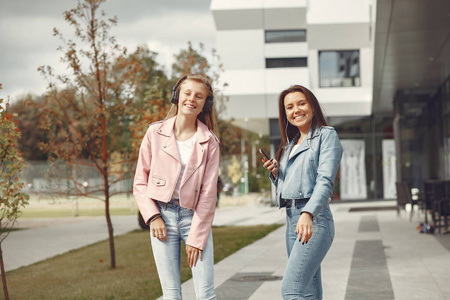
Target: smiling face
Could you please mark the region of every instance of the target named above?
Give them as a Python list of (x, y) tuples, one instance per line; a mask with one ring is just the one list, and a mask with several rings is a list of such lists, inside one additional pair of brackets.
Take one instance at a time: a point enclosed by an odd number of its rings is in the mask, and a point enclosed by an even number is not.
[(186, 116), (187, 117), (192, 116), (197, 117), (201, 113), (207, 97), (208, 93), (203, 83), (193, 80), (188, 79), (181, 83), (180, 89), (178, 105), (178, 113)]
[(308, 130), (311, 125), (311, 121), (313, 117), (313, 111), (312, 107), (303, 93), (299, 92), (292, 92), (285, 96), (284, 100), (284, 104), (286, 115), (288, 122), (299, 129), (302, 134), (307, 134)]

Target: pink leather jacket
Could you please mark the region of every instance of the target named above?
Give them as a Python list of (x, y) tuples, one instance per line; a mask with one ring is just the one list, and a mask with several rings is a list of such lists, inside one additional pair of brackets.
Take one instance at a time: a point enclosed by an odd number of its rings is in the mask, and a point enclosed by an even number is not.
[[(181, 165), (176, 141), (173, 130), (176, 116), (165, 121), (153, 123), (149, 126), (141, 144), (134, 180), (133, 193), (143, 218), (148, 222), (150, 218), (160, 212), (154, 200), (165, 202), (170, 201), (180, 173)], [(219, 142), (217, 138), (208, 128), (205, 124), (197, 119), (197, 138), (189, 161), (186, 166), (180, 186), (180, 206), (186, 208), (195, 210), (190, 231), (186, 243), (192, 246), (203, 250), (205, 246), (211, 229), (215, 211), (217, 192), (217, 183), (219, 167)]]

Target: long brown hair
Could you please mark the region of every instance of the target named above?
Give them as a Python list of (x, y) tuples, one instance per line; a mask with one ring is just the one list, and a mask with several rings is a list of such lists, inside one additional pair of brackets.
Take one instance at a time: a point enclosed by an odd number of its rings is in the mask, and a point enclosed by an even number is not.
[(303, 86), (299, 85), (294, 85), (280, 92), (278, 101), (279, 113), (279, 124), (281, 136), (281, 143), (276, 154), (276, 160), (280, 161), (285, 149), (289, 142), (297, 138), (299, 133), (299, 129), (288, 122), (284, 102), (285, 98), (288, 94), (296, 92), (300, 92), (304, 94), (308, 103), (312, 106), (313, 116), (311, 123), (311, 128), (315, 129), (324, 126), (328, 126), (319, 103), (316, 97), (310, 90)]
[[(187, 80), (191, 80), (196, 81), (203, 84), (208, 93), (207, 97), (214, 97), (214, 92), (212, 86), (206, 77), (200, 74), (189, 74), (182, 82), (178, 84), (177, 90), (179, 94), (181, 88), (186, 82)], [(210, 111), (206, 113), (202, 111), (197, 117), (200, 121), (204, 123), (210, 130), (214, 132), (215, 125), (214, 108), (214, 101), (212, 101), (213, 104)], [(174, 116), (178, 114), (178, 105), (173, 104), (166, 118), (167, 119)], [(208, 101), (210, 100), (205, 100)]]

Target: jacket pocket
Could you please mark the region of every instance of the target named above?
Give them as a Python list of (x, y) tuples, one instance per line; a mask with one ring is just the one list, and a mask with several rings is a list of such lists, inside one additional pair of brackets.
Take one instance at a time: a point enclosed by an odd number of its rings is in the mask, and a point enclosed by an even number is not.
[(155, 176), (152, 177), (152, 182), (154, 185), (159, 187), (160, 186), (165, 186), (166, 182), (167, 181), (159, 177)]

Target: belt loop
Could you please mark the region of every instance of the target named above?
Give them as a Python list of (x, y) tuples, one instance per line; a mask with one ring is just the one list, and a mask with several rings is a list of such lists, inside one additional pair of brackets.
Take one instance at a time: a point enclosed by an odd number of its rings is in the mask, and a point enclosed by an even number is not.
[(167, 203), (160, 201), (159, 202), (160, 206), (162, 209), (167, 210)]

